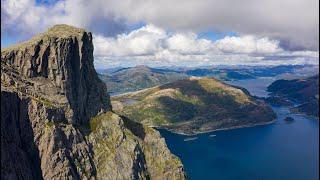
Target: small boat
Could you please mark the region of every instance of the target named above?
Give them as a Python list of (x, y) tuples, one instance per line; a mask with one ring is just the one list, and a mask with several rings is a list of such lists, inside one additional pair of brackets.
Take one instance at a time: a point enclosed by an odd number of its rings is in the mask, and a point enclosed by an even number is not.
[(209, 137), (215, 137), (217, 135), (211, 134), (213, 135), (209, 135)]
[(195, 140), (199, 137), (192, 137), (184, 139), (184, 141), (190, 141)]

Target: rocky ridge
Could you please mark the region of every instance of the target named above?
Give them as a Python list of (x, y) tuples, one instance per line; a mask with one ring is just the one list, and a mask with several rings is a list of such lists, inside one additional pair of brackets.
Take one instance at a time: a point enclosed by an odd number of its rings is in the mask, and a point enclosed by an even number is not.
[(1, 174), (1, 178), (8, 179), (185, 179), (183, 167), (179, 159), (170, 153), (159, 133), (153, 129), (149, 128), (113, 113), (109, 97), (106, 93), (106, 86), (99, 79), (93, 67), (93, 52), (92, 35), (84, 30), (66, 25), (56, 25), (46, 32), (36, 36), (29, 41), (1, 50)]

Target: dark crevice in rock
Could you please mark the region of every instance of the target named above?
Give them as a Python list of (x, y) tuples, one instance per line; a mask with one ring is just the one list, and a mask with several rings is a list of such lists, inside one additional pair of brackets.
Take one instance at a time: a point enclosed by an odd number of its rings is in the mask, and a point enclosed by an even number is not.
[(124, 123), (124, 126), (128, 129), (136, 136), (143, 140), (144, 139), (146, 134), (144, 129), (143, 125), (139, 123), (132, 120), (131, 120), (125, 116), (120, 116), (122, 119)]
[(136, 158), (134, 162), (133, 161), (132, 171), (134, 172), (132, 176), (133, 176), (132, 179), (137, 180), (141, 179), (141, 177), (145, 177), (146, 180), (150, 180), (150, 176), (147, 170), (145, 156), (142, 150), (142, 149), (138, 143), (137, 145), (134, 150), (134, 151), (136, 154)]
[(41, 69), (40, 74), (41, 72), (40, 76), (42, 76), (46, 78), (48, 78), (48, 60), (50, 53), (50, 46), (48, 46), (45, 50), (42, 56)]

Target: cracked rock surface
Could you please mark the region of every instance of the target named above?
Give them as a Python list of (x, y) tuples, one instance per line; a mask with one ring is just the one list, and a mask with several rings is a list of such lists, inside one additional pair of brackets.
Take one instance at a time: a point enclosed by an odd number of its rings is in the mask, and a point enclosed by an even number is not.
[(44, 33), (38, 35), (26, 42), (1, 50), (1, 178), (6, 179), (186, 179), (182, 164), (179, 159), (169, 152), (164, 140), (156, 130), (137, 123), (125, 117), (121, 117), (112, 112), (109, 96), (106, 92), (106, 86), (98, 77), (93, 65), (93, 52), (92, 35), (84, 30), (66, 25), (56, 25)]

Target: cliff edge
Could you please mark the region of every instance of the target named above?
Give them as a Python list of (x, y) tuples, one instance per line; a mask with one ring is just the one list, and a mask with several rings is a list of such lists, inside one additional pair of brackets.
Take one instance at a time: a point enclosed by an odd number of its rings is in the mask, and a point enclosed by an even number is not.
[(156, 130), (134, 122), (125, 117), (121, 117), (114, 113), (110, 104), (110, 99), (107, 93), (105, 84), (99, 79), (93, 65), (93, 52), (92, 35), (84, 30), (66, 25), (56, 25), (45, 32), (34, 37), (30, 40), (1, 50), (1, 178), (6, 179), (185, 179), (182, 163), (177, 157), (171, 154), (164, 141)]

